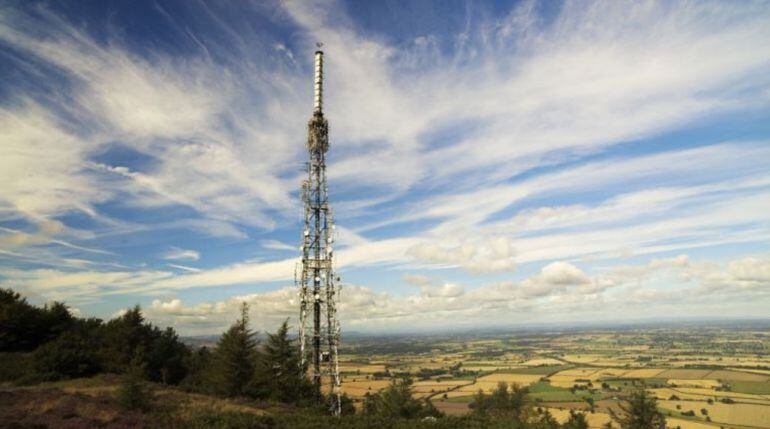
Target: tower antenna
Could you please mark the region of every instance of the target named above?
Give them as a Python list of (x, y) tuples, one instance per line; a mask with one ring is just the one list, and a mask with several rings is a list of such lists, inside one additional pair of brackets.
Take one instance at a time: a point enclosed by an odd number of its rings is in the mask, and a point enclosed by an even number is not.
[(323, 52), (319, 49), (324, 45), (319, 42), (315, 54), (314, 81), (314, 110), (308, 125), (307, 147), (309, 155), (307, 166), (307, 178), (302, 182), (301, 193), (304, 206), (304, 226), (302, 237), (300, 269), (295, 274), (295, 283), (299, 289), (300, 303), (300, 319), (299, 336), (302, 368), (309, 368), (312, 380), (314, 398), (320, 402), (323, 398), (322, 392), (328, 392), (332, 414), (339, 416), (341, 412), (341, 383), (339, 374), (338, 353), (340, 338), (340, 325), (337, 316), (338, 281), (333, 268), (333, 252), (334, 230), (333, 215), (328, 200), (325, 157), (329, 147), (328, 136), (328, 123), (323, 114)]

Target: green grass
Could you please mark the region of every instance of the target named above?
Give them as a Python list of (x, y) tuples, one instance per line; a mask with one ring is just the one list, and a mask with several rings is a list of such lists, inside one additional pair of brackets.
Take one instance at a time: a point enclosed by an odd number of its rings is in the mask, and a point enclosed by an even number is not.
[(680, 410), (671, 409), (660, 407), (658, 407), (658, 411), (662, 413), (664, 416), (669, 417), (669, 416), (686, 420), (697, 421), (705, 421), (705, 418), (698, 414), (694, 416), (688, 415), (683, 415)]
[(541, 381), (533, 384), (528, 387), (529, 393), (536, 393), (555, 392), (567, 390), (563, 388), (551, 385), (550, 383)]
[(540, 367), (518, 368), (507, 369), (498, 371), (496, 371), (500, 373), (519, 374), (540, 374), (545, 376), (550, 375), (563, 370), (569, 369), (575, 367), (571, 365), (560, 365), (558, 366), (544, 366)]
[[(457, 403), (469, 403), (473, 400), (473, 396), (471, 395), (469, 396), (452, 397), (447, 399), (443, 399), (444, 402)], [(440, 395), (434, 399), (441, 399)]]
[(733, 392), (739, 393), (754, 394), (770, 394), (770, 382), (758, 382), (738, 381), (734, 381), (729, 383), (730, 389)]
[(602, 393), (591, 393), (587, 391), (576, 390), (574, 394), (571, 390), (551, 385), (550, 383), (544, 382), (537, 382), (530, 386), (529, 387), (529, 397), (533, 400), (540, 400), (543, 402), (564, 402), (583, 401), (587, 398), (590, 397), (597, 401), (602, 399)]
[(658, 386), (664, 387), (667, 386), (667, 379), (651, 378), (647, 379), (635, 378), (612, 378), (610, 379), (603, 379), (599, 381), (594, 381), (593, 384), (599, 386), (603, 383), (607, 383), (610, 387), (619, 387), (623, 389), (631, 389), (635, 386), (639, 387), (643, 385), (647, 387)]

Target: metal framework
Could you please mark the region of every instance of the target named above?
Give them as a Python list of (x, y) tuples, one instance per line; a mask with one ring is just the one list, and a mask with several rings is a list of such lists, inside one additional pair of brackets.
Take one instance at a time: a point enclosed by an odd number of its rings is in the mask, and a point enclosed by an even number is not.
[(323, 51), (315, 51), (314, 106), (313, 115), (309, 121), (307, 146), (310, 160), (307, 164), (307, 177), (302, 184), (301, 193), (304, 206), (304, 227), (301, 246), (302, 258), (295, 277), (300, 297), (300, 319), (299, 336), (303, 368), (309, 366), (316, 399), (322, 401), (322, 386), (326, 380), (328, 384), (323, 390), (329, 393), (332, 414), (339, 415), (341, 411), (340, 396), (340, 380), (338, 362), (338, 348), (340, 340), (340, 326), (337, 316), (336, 302), (339, 292), (336, 288), (339, 279), (335, 274), (333, 266), (333, 251), (334, 231), (333, 216), (328, 200), (325, 157), (328, 150), (328, 121), (324, 118), (322, 109), (323, 81)]

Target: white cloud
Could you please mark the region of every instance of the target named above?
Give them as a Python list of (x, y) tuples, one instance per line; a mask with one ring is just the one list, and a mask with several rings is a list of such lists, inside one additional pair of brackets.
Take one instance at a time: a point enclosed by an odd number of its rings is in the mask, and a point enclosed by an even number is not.
[(463, 242), (450, 247), (445, 247), (430, 243), (420, 243), (410, 248), (407, 253), (419, 260), (440, 264), (444, 264), (452, 266), (459, 266), (471, 272), (490, 272), (511, 271), (516, 267), (515, 254), (511, 240), (505, 237), (496, 237), (476, 242)]
[[(200, 50), (184, 55), (132, 51), (116, 32), (106, 44), (43, 8), (34, 17), (9, 8), (0, 11), (0, 42), (27, 57), (12, 64), (40, 83), (50, 67), (58, 77), (44, 96), (19, 86), (0, 110), (3, 144), (0, 148), (0, 219), (44, 225), (62, 215), (85, 214), (101, 227), (76, 233), (80, 241), (62, 241), (59, 231), (11, 231), (0, 238), (6, 256), (57, 268), (49, 270), (4, 270), (3, 283), (81, 299), (133, 293), (159, 294), (192, 288), (290, 280), (297, 260), (225, 262), (218, 268), (182, 273), (92, 265), (84, 259), (21, 246), (49, 244), (101, 256), (98, 238), (159, 228), (187, 228), (219, 238), (246, 239), (251, 231), (287, 226), (299, 210), (295, 196), (303, 153), (304, 122), (310, 106), (309, 59), (294, 54), (319, 39), (327, 42), (328, 107), (333, 143), (329, 171), (341, 218), (372, 220), (355, 230), (339, 228), (338, 267), (461, 268), (477, 275), (510, 272), (520, 263), (606, 259), (768, 239), (768, 142), (732, 142), (645, 155), (624, 151), (615, 157), (586, 163), (582, 158), (620, 143), (637, 147), (647, 138), (727, 114), (757, 111), (768, 106), (770, 15), (762, 4), (567, 2), (551, 22), (541, 19), (531, 1), (513, 8), (508, 14), (471, 25), (450, 37), (456, 48), (448, 55), (437, 48), (443, 35), (424, 34), (402, 46), (360, 31), (341, 5), (318, 2), (284, 2), (279, 5), (295, 21), (298, 46), (293, 53), (284, 41), (263, 42), (222, 27), (238, 41), (213, 61), (205, 39), (191, 34)], [(528, 308), (532, 296), (580, 296), (602, 293), (618, 285), (617, 277), (592, 277), (559, 262), (528, 280), (498, 284), (500, 294), (516, 291), (515, 308)], [(112, 203), (147, 212), (175, 204), (191, 208), (201, 217), (154, 225), (135, 225), (99, 214), (99, 206)], [(762, 286), (761, 262), (738, 261), (733, 269), (708, 273), (711, 288), (757, 289)], [(138, 166), (92, 159), (119, 143), (153, 160)], [(414, 296), (415, 307), (461, 292), (461, 287), (424, 283), (430, 296)], [(425, 222), (408, 233), (366, 234), (399, 222)], [(353, 288), (361, 303), (380, 300), (382, 296)], [(681, 276), (704, 280), (700, 272), (673, 265)], [(385, 306), (380, 317), (407, 317), (400, 309)], [(266, 249), (290, 250), (290, 245), (266, 240)], [(177, 260), (198, 260), (198, 252), (190, 251)], [(523, 203), (528, 207), (515, 214), (505, 212)], [(456, 308), (454, 302), (429, 314)], [(568, 290), (580, 290), (584, 295), (563, 295)]]
[(750, 257), (732, 262), (729, 266), (729, 273), (737, 280), (757, 283), (762, 284), (770, 285), (770, 260), (763, 260), (751, 257)]
[(167, 266), (178, 269), (183, 271), (197, 273), (201, 272), (202, 270), (197, 268), (178, 264), (167, 264)]
[(565, 262), (553, 262), (543, 268), (539, 277), (543, 282), (558, 285), (578, 285), (588, 283), (589, 279), (586, 274), (573, 265)]
[[(375, 292), (366, 287), (353, 285), (345, 286), (341, 289), (339, 313), (345, 329), (379, 331), (386, 321), (389, 330), (452, 328), (464, 326), (503, 326), (507, 324), (578, 320), (584, 314), (600, 315), (610, 320), (653, 316), (670, 317), (671, 306), (676, 306), (680, 317), (705, 315), (698, 310), (719, 304), (725, 316), (762, 316), (770, 298), (770, 280), (766, 272), (770, 260), (766, 257), (747, 257), (721, 264), (712, 262), (692, 262), (685, 254), (665, 260), (657, 260), (644, 265), (618, 266), (594, 275), (587, 274), (574, 265), (561, 261), (545, 265), (539, 273), (519, 281), (509, 281), (492, 284), (469, 290), (459, 284), (423, 285), (418, 293), (408, 293), (401, 296)], [(219, 333), (236, 318), (238, 307), (243, 300), (250, 304), (252, 320), (259, 330), (273, 330), (287, 317), (296, 325), (296, 288), (286, 287), (278, 290), (234, 297), (221, 301), (185, 305), (180, 299), (156, 300), (146, 310), (151, 319), (174, 325), (185, 332)], [(750, 308), (751, 314), (745, 314), (741, 301), (729, 297), (735, 291), (728, 288), (741, 288), (747, 280), (753, 285), (747, 292), (754, 301)]]
[(464, 287), (460, 285), (452, 283), (446, 283), (438, 286), (423, 286), (421, 289), (422, 296), (428, 298), (455, 298), (461, 296), (465, 293)]
[(200, 254), (198, 251), (187, 249), (183, 249), (176, 247), (172, 247), (163, 255), (163, 259), (170, 260), (181, 260), (198, 261), (200, 258)]
[(47, 220), (40, 222), (37, 226), (37, 231), (33, 234), (1, 227), (0, 231), (10, 232), (6, 235), (0, 236), (0, 247), (6, 247), (8, 248), (50, 243), (53, 240), (52, 237), (63, 232), (66, 229), (62, 223), (54, 220)]

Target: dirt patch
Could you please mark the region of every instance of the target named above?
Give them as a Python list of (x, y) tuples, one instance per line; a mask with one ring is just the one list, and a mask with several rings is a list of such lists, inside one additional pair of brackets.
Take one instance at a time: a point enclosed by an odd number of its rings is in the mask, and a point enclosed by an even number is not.
[(22, 429), (43, 429), (47, 428), (68, 429), (95, 428), (115, 429), (142, 428), (147, 427), (147, 420), (142, 414), (120, 411), (110, 396), (67, 392), (61, 389), (30, 389), (28, 390), (0, 391), (0, 427)]

